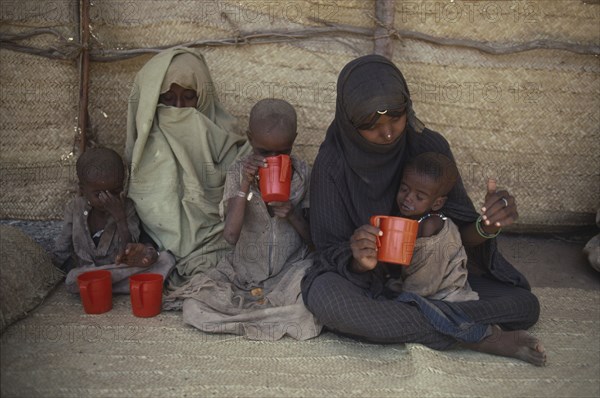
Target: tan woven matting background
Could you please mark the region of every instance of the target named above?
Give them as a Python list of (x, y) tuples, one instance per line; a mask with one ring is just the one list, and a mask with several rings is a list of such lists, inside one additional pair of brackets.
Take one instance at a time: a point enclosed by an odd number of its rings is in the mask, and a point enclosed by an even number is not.
[[(418, 116), (431, 128), (444, 134), (450, 141), (468, 189), (476, 204), (482, 202), (486, 177), (494, 176), (518, 198), (521, 228), (592, 225), (600, 200), (600, 65), (597, 56), (554, 50), (537, 50), (508, 55), (490, 55), (474, 50), (404, 39), (394, 41), (394, 59), (408, 79)], [(37, 164), (40, 159), (63, 168), (63, 159), (71, 153), (77, 113), (77, 66), (2, 50), (0, 78), (4, 92), (0, 106), (2, 143), (2, 217), (57, 218), (62, 212), (62, 207), (72, 183), (64, 175), (54, 180), (46, 178), (47, 163)], [(372, 52), (372, 39), (349, 35), (327, 36), (289, 43), (211, 47), (203, 49), (222, 101), (245, 128), (250, 107), (260, 98), (274, 96), (288, 100), (298, 109), (300, 132), (295, 151), (312, 162), (335, 110), (335, 82), (342, 66), (354, 57)], [(234, 37), (237, 28), (243, 32), (282, 29), (292, 30), (317, 25), (309, 19), (316, 17), (336, 23), (373, 28), (374, 1), (201, 2), (164, 0), (146, 1), (118, 1), (94, 2), (92, 9), (92, 48), (105, 50), (161, 46), (193, 41)], [(501, 44), (516, 44), (536, 40), (553, 40), (600, 46), (600, 5), (571, 0), (513, 2), (489, 0), (444, 2), (423, 1), (397, 2), (394, 26), (445, 38), (464, 39)], [(122, 151), (124, 146), (127, 100), (133, 78), (150, 54), (125, 61), (92, 64), (89, 108), (93, 141)], [(34, 82), (58, 100), (48, 103), (39, 98), (26, 100), (28, 93), (18, 86), (22, 80)], [(1, 31), (19, 31), (19, 11), (2, 15), (9, 23), (1, 27)], [(62, 29), (68, 34), (70, 18), (64, 17)], [(39, 18), (30, 24), (48, 22)], [(47, 134), (49, 124), (56, 128)]]
[(542, 307), (540, 322), (530, 331), (543, 341), (548, 353), (548, 367), (540, 368), (515, 360), (462, 350), (435, 351), (420, 345), (385, 345), (365, 344), (326, 333), (315, 339), (301, 342), (286, 338), (274, 343), (249, 341), (235, 336), (206, 334), (182, 323), (180, 312), (165, 312), (154, 318), (136, 318), (132, 315), (128, 296), (116, 296), (112, 311), (99, 315), (84, 315), (78, 296), (68, 295), (62, 284), (45, 302), (27, 318), (9, 327), (1, 337), (0, 369), (2, 373), (1, 394), (5, 397), (28, 396), (94, 397), (135, 396), (180, 397), (184, 396), (339, 397), (365, 396), (388, 397), (408, 396), (479, 397), (598, 397), (600, 389), (600, 292), (577, 289), (534, 288)]
[[(0, 218), (49, 219), (61, 217), (64, 205), (73, 194), (75, 181), (73, 145), (78, 117), (79, 77), (76, 63), (45, 58), (0, 48)], [(66, 38), (71, 38), (76, 42), (77, 22), (77, 2), (67, 0), (51, 1), (21, 0), (13, 2), (2, 2), (1, 9), (0, 33), (17, 33), (39, 28), (51, 28)], [(51, 33), (26, 40), (22, 43), (46, 49), (57, 44), (55, 38)]]

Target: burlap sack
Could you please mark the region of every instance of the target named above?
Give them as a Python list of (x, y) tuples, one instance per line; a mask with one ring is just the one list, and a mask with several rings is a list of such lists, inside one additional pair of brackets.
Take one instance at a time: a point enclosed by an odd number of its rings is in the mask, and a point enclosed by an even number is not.
[(0, 285), (0, 334), (4, 331), (7, 326), (24, 317), (32, 310), (39, 305), (54, 286), (62, 279), (63, 273), (53, 266), (50, 256), (43, 248), (24, 233), (20, 229), (6, 225), (0, 225)]

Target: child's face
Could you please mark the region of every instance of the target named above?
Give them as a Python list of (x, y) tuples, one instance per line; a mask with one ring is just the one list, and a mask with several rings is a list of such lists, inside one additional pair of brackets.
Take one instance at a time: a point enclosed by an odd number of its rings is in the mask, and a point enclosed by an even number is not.
[(419, 217), (433, 210), (439, 210), (442, 206), (444, 202), (442, 198), (438, 195), (440, 188), (440, 183), (435, 181), (434, 179), (426, 175), (419, 174), (412, 170), (408, 170), (403, 173), (402, 181), (396, 197), (397, 204), (400, 210), (401, 215), (405, 217), (411, 218)]
[(276, 156), (282, 154), (290, 154), (292, 150), (296, 135), (289, 133), (282, 133), (274, 132), (266, 134), (259, 132), (251, 132), (249, 135), (249, 140), (253, 150), (254, 154), (265, 157)]
[(105, 209), (99, 197), (102, 192), (108, 192), (114, 196), (119, 196), (123, 190), (123, 181), (117, 178), (110, 178), (112, 179), (93, 181), (88, 181), (80, 183), (81, 194), (86, 198), (92, 207), (101, 210)]

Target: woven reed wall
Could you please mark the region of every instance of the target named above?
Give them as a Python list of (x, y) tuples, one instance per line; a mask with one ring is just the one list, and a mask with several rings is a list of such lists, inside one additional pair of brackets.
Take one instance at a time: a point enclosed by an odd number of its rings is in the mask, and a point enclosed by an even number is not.
[[(74, 192), (74, 155), (72, 151), (78, 112), (78, 90), (79, 80), (77, 66), (74, 62), (55, 60), (8, 50), (0, 48), (0, 218), (50, 219), (60, 217), (65, 203)], [(3, 2), (0, 6), (1, 13), (0, 33), (16, 33), (35, 28), (55, 28), (66, 37), (76, 40), (77, 24), (77, 2), (24, 0), (12, 2)], [(54, 44), (53, 35), (43, 35), (27, 41), (31, 46), (48, 47)]]
[[(483, 199), (486, 176), (494, 176), (518, 198), (521, 227), (544, 226), (548, 228), (592, 224), (600, 201), (600, 67), (597, 56), (554, 50), (536, 50), (507, 55), (492, 55), (463, 47), (434, 45), (420, 40), (394, 40), (394, 59), (408, 80), (417, 113), (429, 127), (444, 134), (450, 141), (469, 191), (477, 204)], [(2, 171), (1, 216), (44, 219), (60, 217), (62, 206), (73, 188), (72, 145), (76, 125), (79, 75), (75, 64), (1, 50), (0, 82), (3, 88), (0, 127), (2, 138)], [(373, 41), (365, 36), (337, 35), (292, 42), (237, 46), (216, 46), (203, 49), (222, 101), (245, 128), (248, 111), (257, 99), (272, 96), (287, 99), (298, 109), (300, 130), (295, 152), (312, 162), (335, 110), (335, 82), (342, 66), (354, 57), (373, 52)], [(374, 28), (374, 1), (318, 1), (259, 2), (139, 0), (105, 0), (91, 8), (93, 48), (105, 50), (162, 46), (199, 40), (235, 37), (236, 28), (245, 32), (278, 29), (296, 29), (319, 25), (308, 18), (316, 17), (340, 24)], [(442, 37), (504, 44), (546, 39), (582, 44), (600, 45), (600, 5), (575, 0), (541, 1), (407, 1), (396, 4), (395, 27)], [(151, 56), (146, 55), (123, 61), (92, 64), (89, 109), (93, 141), (122, 151), (124, 146), (127, 99), (134, 75)], [(20, 31), (13, 23), (27, 19), (28, 26), (44, 26), (44, 18), (16, 18), (18, 7), (1, 31)], [(64, 6), (61, 30), (73, 33), (72, 2), (54, 2)], [(41, 95), (30, 95), (21, 81), (34, 85)], [(47, 175), (53, 166), (59, 170), (55, 179)]]

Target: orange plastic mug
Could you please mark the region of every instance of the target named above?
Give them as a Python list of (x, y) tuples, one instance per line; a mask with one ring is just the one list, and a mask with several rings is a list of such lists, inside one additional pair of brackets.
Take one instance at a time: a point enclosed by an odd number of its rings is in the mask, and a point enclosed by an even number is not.
[(152, 317), (158, 315), (161, 311), (162, 304), (163, 276), (159, 274), (146, 273), (144, 274), (137, 274), (129, 277), (130, 285), (130, 295), (133, 314), (138, 317)]
[(77, 277), (77, 281), (81, 298), (85, 312), (89, 314), (99, 314), (107, 312), (112, 309), (112, 280), (111, 273), (106, 270), (99, 270), (95, 271), (91, 271), (81, 274)]
[(269, 157), (265, 159), (267, 166), (259, 169), (259, 185), (262, 197), (265, 202), (284, 202), (289, 200), (292, 169), (291, 168), (291, 161), (289, 155), (282, 154), (277, 156)]
[(400, 217), (384, 216), (371, 216), (370, 223), (374, 226), (379, 227), (383, 232), (383, 236), (377, 238), (378, 253), (377, 257), (379, 261), (399, 264), (407, 266), (410, 264), (412, 258), (419, 225), (418, 221)]

